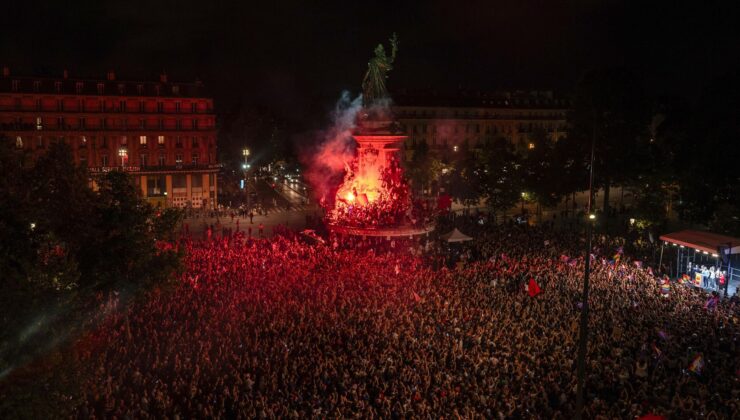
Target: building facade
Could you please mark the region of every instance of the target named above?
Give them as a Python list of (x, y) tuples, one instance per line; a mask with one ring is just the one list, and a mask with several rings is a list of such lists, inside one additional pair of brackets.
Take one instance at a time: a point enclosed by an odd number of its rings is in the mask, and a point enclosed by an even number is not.
[(166, 75), (161, 75), (159, 82), (118, 81), (113, 71), (103, 80), (77, 79), (68, 77), (67, 71), (59, 78), (16, 77), (5, 67), (0, 78), (0, 134), (37, 157), (45, 153), (51, 143), (63, 142), (70, 146), (76, 164), (89, 170), (94, 185), (96, 175), (111, 171), (124, 171), (130, 174), (142, 196), (157, 206), (200, 207), (212, 208), (217, 206), (217, 175), (219, 168), (216, 158), (216, 126), (212, 99), (206, 96), (202, 83), (169, 82)]
[(433, 94), (402, 94), (394, 96), (395, 103), (393, 107), (394, 114), (408, 136), (406, 147), (409, 151), (421, 143), (426, 143), (430, 150), (441, 153), (462, 148), (482, 149), (498, 139), (504, 139), (513, 145), (518, 150), (524, 150), (535, 147), (536, 140), (546, 138), (556, 142), (566, 135), (566, 114), (571, 105), (569, 100), (556, 98), (552, 91), (516, 91), (490, 94), (466, 93), (445, 96)]

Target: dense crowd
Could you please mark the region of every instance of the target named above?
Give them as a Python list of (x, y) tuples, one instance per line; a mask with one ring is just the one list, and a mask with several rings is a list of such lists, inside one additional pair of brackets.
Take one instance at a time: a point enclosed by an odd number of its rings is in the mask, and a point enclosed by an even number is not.
[[(304, 243), (296, 239), (246, 240), (238, 234), (230, 238), (181, 242), (187, 253), (187, 268), (175, 290), (154, 292), (146, 299), (110, 316), (78, 349), (81, 365), (87, 366), (84, 403), (77, 410), (79, 418), (317, 418), (331, 417), (572, 418), (575, 407), (575, 361), (584, 259), (575, 251), (583, 245), (577, 236), (530, 228), (490, 227), (465, 252), (465, 262), (456, 269), (436, 268), (428, 260), (448, 252), (438, 246), (402, 240), (377, 249), (364, 241), (348, 243), (337, 240)], [(740, 415), (738, 304), (728, 300), (708, 306), (704, 292), (675, 284), (667, 295), (658, 278), (625, 257), (615, 264), (603, 258), (617, 243), (597, 240), (593, 262), (586, 418), (634, 418), (651, 412), (675, 418), (735, 418)], [(526, 290), (531, 278), (542, 291), (533, 298)]]

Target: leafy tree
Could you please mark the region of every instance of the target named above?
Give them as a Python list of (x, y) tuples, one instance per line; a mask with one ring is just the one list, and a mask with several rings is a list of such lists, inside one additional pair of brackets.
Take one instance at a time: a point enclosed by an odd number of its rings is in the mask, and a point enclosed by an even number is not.
[(559, 178), (561, 172), (556, 159), (556, 152), (554, 143), (549, 139), (544, 129), (538, 128), (533, 134), (531, 140), (531, 146), (523, 154), (523, 165), (524, 185), (525, 189), (533, 195), (533, 200), (542, 206), (547, 207), (551, 207), (559, 203), (564, 192), (562, 186), (562, 182)]
[(477, 204), (480, 200), (484, 192), (482, 178), (485, 169), (473, 151), (463, 146), (453, 157), (453, 168), (449, 176), (450, 195), (454, 199), (467, 206)]
[(498, 211), (504, 212), (512, 207), (520, 200), (524, 185), (522, 177), (522, 166), (518, 156), (514, 152), (513, 146), (506, 139), (500, 138), (493, 141), (490, 147), (482, 151), (481, 158), (483, 165), (483, 184), (482, 189), (488, 206), (494, 213)]
[(609, 213), (609, 197), (610, 187), (623, 184), (627, 180), (632, 179), (645, 168), (644, 149), (649, 141), (646, 132), (650, 114), (644, 90), (639, 81), (631, 72), (619, 68), (593, 70), (586, 73), (577, 85), (572, 112), (568, 114), (569, 136), (574, 141), (571, 145), (577, 147), (577, 156), (582, 162), (579, 166), (587, 167), (590, 159), (590, 151), (592, 140), (595, 145), (595, 186), (602, 187), (605, 191), (603, 208), (605, 213)]
[(737, 170), (740, 154), (740, 82), (737, 74), (731, 74), (717, 80), (705, 89), (698, 101), (687, 126), (683, 126), (685, 135), (675, 136), (674, 151), (674, 167), (680, 190), (680, 208), (682, 219), (692, 222), (704, 224), (708, 222), (713, 231), (740, 236), (740, 177)]

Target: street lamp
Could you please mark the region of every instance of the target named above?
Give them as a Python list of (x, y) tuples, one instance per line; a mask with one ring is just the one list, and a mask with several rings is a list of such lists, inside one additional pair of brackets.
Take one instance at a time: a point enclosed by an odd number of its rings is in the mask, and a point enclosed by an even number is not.
[(582, 296), (582, 303), (579, 332), (579, 337), (577, 359), (577, 390), (575, 420), (582, 420), (584, 404), (586, 379), (585, 377), (588, 335), (589, 300), (589, 286), (591, 266), (592, 231), (596, 216), (593, 212), (593, 190), (594, 172), (596, 129), (594, 124), (592, 136), (589, 176), (588, 219), (586, 225), (586, 245), (584, 278)]
[(118, 149), (118, 154), (121, 159), (121, 166), (122, 168), (125, 164), (125, 160), (127, 156), (127, 149), (123, 147), (122, 147)]
[(521, 192), (521, 213), (523, 216), (525, 208), (524, 210), (524, 208), (526, 196), (526, 192)]
[(245, 190), (247, 197), (247, 211), (250, 212), (251, 210), (251, 201), (249, 183), (248, 171), (250, 167), (249, 162), (248, 164), (248, 159), (250, 155), (250, 151), (247, 147), (242, 150), (242, 153), (244, 160), (242, 167), (244, 174), (244, 182)]

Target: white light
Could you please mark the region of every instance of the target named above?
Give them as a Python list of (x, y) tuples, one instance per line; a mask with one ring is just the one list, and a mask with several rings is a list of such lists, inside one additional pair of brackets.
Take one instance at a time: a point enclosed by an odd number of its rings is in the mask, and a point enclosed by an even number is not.
[(708, 252), (707, 251), (703, 251), (702, 250), (703, 254), (708, 254)]
[(594, 214), (590, 214), (589, 217), (589, 219), (594, 220), (596, 217), (596, 215)]
[(30, 224), (30, 228), (31, 230), (35, 229), (36, 225), (36, 223), (32, 222)]
[(247, 169), (248, 165), (247, 167), (247, 164), (242, 164), (242, 169)]
[(718, 258), (718, 254), (712, 254), (713, 257)]

